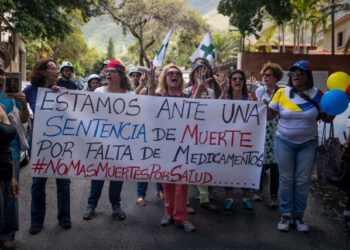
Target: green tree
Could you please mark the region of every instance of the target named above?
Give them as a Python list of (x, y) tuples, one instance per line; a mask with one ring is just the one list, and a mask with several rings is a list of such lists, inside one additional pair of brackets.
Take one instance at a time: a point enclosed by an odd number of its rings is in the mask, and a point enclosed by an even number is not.
[[(290, 0), (264, 0), (264, 5), (266, 9), (266, 10), (273, 19), (278, 27), (279, 29), (279, 33), (282, 32), (283, 52), (285, 52), (285, 26), (287, 22), (291, 20), (292, 16), (292, 13), (293, 9)], [(271, 27), (267, 32), (269, 36), (272, 29), (276, 29)], [(278, 36), (278, 46), (280, 46), (280, 36)]]
[(99, 5), (108, 0), (47, 0), (43, 1), (23, 0), (8, 0), (0, 2), (0, 13), (9, 13), (9, 21), (14, 24), (15, 29), (24, 37), (28, 39), (43, 38), (41, 39), (56, 37), (62, 38), (73, 31), (73, 29), (68, 18), (71, 13), (76, 10), (80, 10), (82, 18), (84, 22), (88, 21), (90, 17), (99, 15), (102, 13), (99, 8)]
[(152, 47), (155, 45), (159, 45), (171, 26), (184, 29), (195, 34), (201, 33), (208, 28), (205, 22), (198, 13), (191, 9), (189, 9), (185, 0), (131, 0), (115, 1), (111, 0), (108, 4), (104, 3), (102, 5), (106, 12), (114, 19), (116, 23), (121, 25), (125, 33), (130, 32), (137, 40), (138, 49), (131, 52), (138, 51), (139, 52), (138, 59), (139, 64), (144, 65), (145, 61), (148, 67), (150, 60), (147, 51), (152, 51), (152, 57), (159, 48)]
[(108, 60), (114, 60), (115, 58), (115, 53), (113, 40), (111, 36), (109, 38), (107, 49), (107, 57), (111, 59)]
[(219, 3), (217, 8), (219, 13), (230, 17), (229, 21), (231, 25), (237, 27), (242, 37), (242, 48), (244, 51), (244, 41), (247, 36), (254, 35), (257, 39), (259, 36), (259, 32), (261, 31), (263, 23), (262, 18), (262, 1), (258, 0), (248, 0), (250, 1), (242, 0), (221, 0)]
[(238, 33), (229, 32), (224, 34), (218, 33), (213, 33), (212, 37), (217, 53), (217, 62), (222, 63), (222, 62), (236, 58), (238, 53), (239, 47), (240, 38)]

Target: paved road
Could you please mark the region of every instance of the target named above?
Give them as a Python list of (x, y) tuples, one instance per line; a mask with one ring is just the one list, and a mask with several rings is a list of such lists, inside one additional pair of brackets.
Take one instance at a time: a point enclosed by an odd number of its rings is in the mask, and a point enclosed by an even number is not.
[[(47, 212), (44, 227), (41, 233), (33, 236), (28, 233), (30, 221), (30, 193), (31, 179), (28, 166), (21, 170), (20, 221), (20, 230), (16, 237), (18, 241), (18, 249), (119, 249), (300, 249), (350, 249), (350, 239), (342, 221), (329, 217), (321, 212), (319, 201), (311, 195), (309, 201), (309, 206), (304, 220), (310, 224), (312, 231), (308, 234), (297, 232), (294, 228), (288, 233), (283, 233), (276, 230), (276, 226), (279, 219), (279, 212), (268, 208), (265, 202), (254, 203), (258, 214), (253, 216), (244, 214), (240, 206), (240, 202), (235, 203), (234, 215), (226, 216), (218, 212), (212, 212), (202, 209), (195, 198), (196, 192), (194, 187), (191, 191), (191, 203), (196, 210), (196, 215), (190, 215), (190, 219), (196, 227), (196, 233), (187, 233), (172, 225), (168, 227), (162, 227), (159, 223), (164, 211), (163, 202), (157, 199), (154, 184), (149, 185), (146, 207), (141, 207), (136, 204), (136, 182), (125, 182), (122, 193), (122, 207), (126, 213), (127, 217), (124, 221), (115, 220), (111, 215), (111, 209), (108, 199), (108, 182), (106, 182), (97, 211), (97, 216), (89, 221), (82, 220), (82, 214), (86, 206), (91, 182), (82, 180), (73, 180), (71, 186), (71, 211), (73, 227), (69, 230), (62, 229), (58, 224), (56, 217), (56, 189), (54, 180), (49, 180), (47, 184)], [(221, 188), (214, 189), (215, 203), (222, 208), (225, 194)], [(236, 201), (240, 201), (240, 190), (235, 193)]]

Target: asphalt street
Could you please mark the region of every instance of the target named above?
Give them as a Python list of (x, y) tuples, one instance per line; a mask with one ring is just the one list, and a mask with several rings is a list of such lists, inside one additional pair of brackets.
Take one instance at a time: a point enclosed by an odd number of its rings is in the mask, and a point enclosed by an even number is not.
[[(305, 215), (305, 221), (311, 226), (311, 233), (302, 233), (293, 228), (287, 233), (279, 232), (276, 227), (280, 217), (279, 211), (268, 208), (265, 201), (254, 203), (257, 215), (245, 215), (241, 207), (241, 192), (238, 188), (234, 194), (235, 199), (234, 213), (228, 216), (221, 213), (208, 211), (200, 207), (195, 197), (197, 193), (195, 186), (191, 188), (191, 205), (196, 209), (196, 214), (188, 216), (190, 220), (196, 227), (196, 232), (188, 233), (172, 225), (165, 227), (160, 226), (160, 220), (164, 213), (164, 202), (157, 198), (154, 183), (149, 184), (146, 200), (147, 204), (144, 208), (136, 205), (136, 182), (124, 182), (121, 205), (127, 216), (123, 222), (112, 218), (112, 211), (108, 199), (108, 184), (107, 180), (98, 206), (96, 217), (88, 221), (81, 219), (87, 204), (87, 200), (90, 190), (90, 181), (74, 179), (71, 185), (71, 208), (72, 226), (71, 230), (65, 230), (60, 227), (57, 220), (56, 189), (55, 181), (51, 178), (47, 183), (47, 211), (43, 230), (37, 235), (30, 235), (28, 231), (30, 224), (30, 202), (31, 198), (30, 189), (32, 182), (28, 165), (21, 169), (20, 178), (21, 189), (20, 200), (20, 230), (16, 235), (18, 249), (66, 249), (206, 249), (350, 249), (350, 238), (342, 220), (328, 216), (322, 212), (320, 200), (310, 193), (309, 200), (309, 205)], [(224, 188), (213, 188), (214, 202), (222, 209), (224, 205)]]

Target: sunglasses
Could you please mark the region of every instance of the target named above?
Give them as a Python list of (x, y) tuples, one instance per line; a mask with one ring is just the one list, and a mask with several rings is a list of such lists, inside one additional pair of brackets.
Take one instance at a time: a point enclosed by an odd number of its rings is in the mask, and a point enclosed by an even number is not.
[(242, 81), (245, 79), (242, 77), (232, 77), (231, 80), (234, 81)]
[(175, 71), (177, 72), (173, 71), (169, 71), (171, 72), (167, 72), (166, 75), (172, 77), (173, 76), (177, 76), (175, 77), (180, 76), (182, 75), (181, 72)]
[(105, 70), (105, 74), (109, 74), (107, 73), (114, 74), (118, 72), (118, 71), (114, 69), (107, 69), (109, 70)]
[(294, 70), (296, 71), (291, 71), (290, 74), (292, 76), (301, 76), (306, 74), (306, 71), (300, 70)]

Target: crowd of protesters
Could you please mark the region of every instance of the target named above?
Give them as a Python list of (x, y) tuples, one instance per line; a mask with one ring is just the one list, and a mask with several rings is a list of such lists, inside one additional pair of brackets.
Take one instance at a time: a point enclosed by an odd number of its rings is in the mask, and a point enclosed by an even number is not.
[[(317, 119), (328, 123), (334, 118), (323, 113), (319, 106), (322, 95), (322, 91), (314, 87), (311, 64), (305, 60), (297, 62), (289, 68), (289, 79), (287, 87), (281, 89), (277, 84), (284, 74), (280, 65), (269, 62), (262, 66), (261, 75), (264, 83), (259, 86), (252, 78), (248, 83), (245, 73), (240, 70), (235, 70), (226, 75), (216, 76), (206, 58), (196, 58), (189, 75), (189, 82), (185, 82), (182, 70), (174, 64), (167, 65), (163, 68), (151, 66), (149, 69), (138, 66), (132, 67), (128, 73), (120, 61), (104, 61), (101, 73), (87, 76), (87, 91), (95, 92), (144, 95), (183, 98), (222, 99), (228, 102), (235, 100), (249, 100), (263, 102), (267, 105), (267, 119), (264, 160), (259, 190), (255, 191), (242, 188), (242, 209), (248, 215), (256, 214), (251, 199), (257, 201), (261, 199), (265, 171), (270, 170), (270, 176), (268, 205), (272, 208), (280, 208), (281, 218), (276, 227), (281, 231), (289, 231), (291, 223), (295, 223), (298, 231), (306, 232), (310, 230), (303, 218), (307, 203), (311, 174), (314, 164), (317, 145)], [(35, 64), (29, 77), (31, 82), (23, 91), (15, 94), (14, 99), (4, 99), (0, 97), (0, 134), (2, 138), (0, 146), (0, 238), (3, 248), (15, 248), (15, 234), (18, 229), (18, 208), (17, 199), (19, 192), (19, 144), (16, 130), (8, 117), (15, 105), (18, 109), (21, 122), (29, 121), (28, 103), (34, 115), (33, 125), (35, 122), (35, 107), (38, 88), (51, 88), (54, 92), (63, 89), (79, 89), (71, 79), (74, 68), (70, 62), (62, 62), (58, 70), (55, 63), (50, 59), (40, 59)], [(165, 200), (165, 213), (160, 219), (160, 224), (165, 227), (173, 223), (187, 232), (195, 231), (195, 226), (188, 220), (188, 213), (194, 213), (194, 209), (189, 204), (189, 185), (183, 184), (156, 183), (156, 192), (158, 197)], [(43, 229), (46, 207), (46, 196), (45, 189), (47, 178), (33, 177), (31, 192), (31, 218), (29, 234), (37, 234)], [(65, 229), (71, 228), (70, 201), (70, 179), (56, 179), (57, 191), (57, 216), (60, 226)], [(126, 214), (121, 207), (121, 196), (123, 181), (109, 181), (109, 200), (111, 204), (113, 216), (121, 220), (126, 219)], [(104, 180), (91, 180), (91, 188), (83, 218), (87, 220), (93, 219), (104, 184)], [(209, 200), (211, 186), (195, 186), (199, 193), (200, 206), (212, 212), (220, 209)], [(0, 48), (0, 91), (4, 82), (4, 72), (10, 62), (7, 50)], [(147, 182), (139, 182), (135, 186), (137, 196), (136, 204), (146, 206)], [(222, 204), (224, 214), (232, 214), (234, 201), (231, 187), (225, 187), (226, 201)], [(350, 218), (350, 211), (346, 211), (344, 215)], [(350, 139), (346, 143), (347, 147)]]

